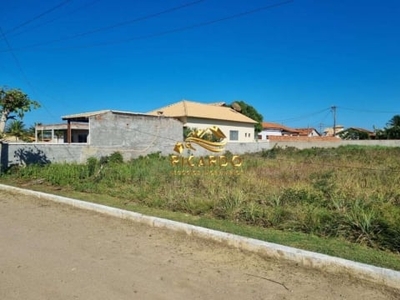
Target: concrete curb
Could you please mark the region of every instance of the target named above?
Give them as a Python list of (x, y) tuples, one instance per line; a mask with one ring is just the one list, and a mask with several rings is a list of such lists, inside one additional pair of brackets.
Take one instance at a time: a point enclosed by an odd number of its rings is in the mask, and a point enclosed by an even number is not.
[(186, 234), (219, 242), (243, 250), (254, 252), (260, 255), (272, 258), (283, 259), (297, 263), (302, 266), (314, 268), (333, 273), (342, 273), (349, 274), (358, 278), (390, 287), (398, 289), (400, 286), (400, 272), (392, 270), (355, 262), (348, 260), (276, 244), (239, 236), (214, 230), (204, 228), (164, 219), (145, 215), (120, 209), (78, 200), (10, 186), (0, 184), (0, 189), (11, 192), (19, 193), (24, 195), (33, 196), (47, 200), (70, 205), (77, 208), (89, 210), (108, 215), (137, 222), (159, 228), (164, 228), (176, 231), (185, 232)]

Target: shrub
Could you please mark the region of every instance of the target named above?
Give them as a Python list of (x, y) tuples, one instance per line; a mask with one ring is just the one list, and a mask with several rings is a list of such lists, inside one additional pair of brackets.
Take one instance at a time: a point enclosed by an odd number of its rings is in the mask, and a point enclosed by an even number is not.
[(113, 163), (117, 163), (119, 164), (124, 162), (124, 160), (122, 154), (119, 152), (114, 152), (109, 156), (108, 161), (108, 162)]
[(97, 158), (93, 157), (91, 157), (87, 159), (88, 176), (90, 177), (94, 175), (97, 167), (98, 162)]

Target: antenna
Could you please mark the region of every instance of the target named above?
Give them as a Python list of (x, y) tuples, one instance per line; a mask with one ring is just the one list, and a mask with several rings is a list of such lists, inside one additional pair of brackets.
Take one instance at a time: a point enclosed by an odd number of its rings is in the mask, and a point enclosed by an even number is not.
[(241, 107), (237, 102), (233, 102), (231, 105), (231, 107), (235, 110), (239, 112), (241, 111)]

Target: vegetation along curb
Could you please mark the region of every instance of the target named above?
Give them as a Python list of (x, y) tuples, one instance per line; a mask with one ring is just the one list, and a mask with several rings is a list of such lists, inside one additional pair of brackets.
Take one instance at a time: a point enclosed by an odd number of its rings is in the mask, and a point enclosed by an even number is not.
[(297, 263), (302, 266), (315, 268), (332, 273), (342, 273), (351, 275), (361, 279), (373, 282), (397, 289), (400, 285), (400, 272), (392, 270), (355, 262), (348, 260), (276, 244), (217, 231), (160, 218), (148, 216), (142, 214), (92, 203), (60, 196), (48, 194), (0, 184), (0, 189), (40, 198), (56, 202), (70, 205), (77, 208), (84, 209), (149, 225), (155, 227), (184, 232), (189, 235), (207, 239), (223, 243), (242, 250), (254, 252), (266, 257), (279, 259), (283, 259)]

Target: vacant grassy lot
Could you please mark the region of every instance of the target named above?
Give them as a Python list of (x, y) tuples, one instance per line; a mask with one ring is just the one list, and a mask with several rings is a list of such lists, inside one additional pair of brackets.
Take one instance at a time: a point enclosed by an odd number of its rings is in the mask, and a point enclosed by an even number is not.
[[(96, 201), (110, 205), (145, 212), (204, 226), (223, 230), (355, 260), (400, 270), (400, 148), (368, 147), (356, 147), (352, 146), (328, 149), (317, 148), (304, 150), (275, 148), (261, 153), (242, 156), (243, 162), (240, 175), (233, 174), (234, 167), (228, 164), (224, 171), (210, 174), (209, 169), (220, 170), (218, 166), (202, 166), (196, 168), (207, 172), (193, 172), (189, 175), (173, 175), (178, 167), (187, 170), (188, 166), (172, 166), (169, 158), (154, 154), (123, 163), (119, 152), (99, 160), (92, 158), (85, 164), (51, 164), (43, 166), (33, 165), (21, 168), (12, 168), (2, 176), (2, 181), (35, 186), (45, 190), (57, 186), (61, 193), (78, 196), (82, 199), (92, 200), (94, 195), (103, 195)], [(228, 161), (233, 156), (227, 153)]]

